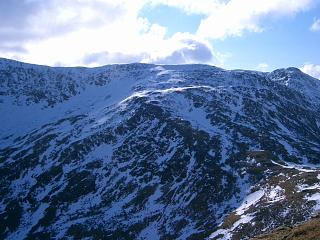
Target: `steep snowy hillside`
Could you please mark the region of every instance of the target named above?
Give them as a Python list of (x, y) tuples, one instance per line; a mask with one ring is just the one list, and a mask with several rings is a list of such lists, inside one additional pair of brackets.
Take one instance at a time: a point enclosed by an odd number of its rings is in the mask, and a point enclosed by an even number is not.
[(320, 82), (294, 68), (280, 69), (270, 73), (237, 70), (229, 71), (207, 65), (162, 66), (142, 64), (113, 65), (96, 68), (53, 68), (0, 59), (0, 239), (94, 238), (98, 239), (247, 239), (276, 228), (281, 225), (300, 222), (309, 218), (313, 212), (320, 211)]

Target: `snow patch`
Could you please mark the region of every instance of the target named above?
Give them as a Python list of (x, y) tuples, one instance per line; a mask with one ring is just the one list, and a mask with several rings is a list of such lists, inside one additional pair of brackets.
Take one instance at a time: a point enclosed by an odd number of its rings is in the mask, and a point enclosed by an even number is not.
[(283, 165), (272, 160), (272, 163), (276, 165), (280, 166), (284, 168), (291, 169), (295, 169), (302, 172), (315, 172), (319, 170), (318, 167), (320, 167), (312, 164), (305, 164), (301, 165), (288, 162), (285, 162), (286, 165)]
[[(232, 238), (232, 231), (238, 227), (239, 225), (249, 223), (254, 217), (251, 215), (244, 215), (237, 221), (236, 221), (230, 229), (220, 229), (213, 233), (209, 236), (209, 239), (213, 239), (214, 238), (217, 240), (231, 240)], [(217, 238), (216, 237), (218, 236), (221, 235), (221, 237)]]
[(310, 185), (312, 186), (305, 184), (300, 185), (296, 186), (298, 187), (298, 191), (301, 192), (301, 191), (314, 190), (320, 190), (320, 184), (318, 183), (319, 184)]
[(268, 195), (268, 200), (269, 198), (268, 202), (276, 202), (284, 199), (285, 198), (283, 194), (284, 193), (284, 189), (283, 189), (279, 186), (274, 187), (276, 188), (271, 189), (271, 190)]
[(239, 215), (241, 215), (248, 209), (253, 205), (254, 205), (264, 196), (265, 192), (263, 190), (259, 190), (250, 194), (245, 198), (240, 206), (236, 209), (236, 213)]
[(316, 211), (319, 211), (320, 209), (320, 193), (314, 193), (316, 194), (312, 194), (312, 195), (305, 198), (307, 201), (315, 201), (316, 203), (316, 205), (312, 208)]

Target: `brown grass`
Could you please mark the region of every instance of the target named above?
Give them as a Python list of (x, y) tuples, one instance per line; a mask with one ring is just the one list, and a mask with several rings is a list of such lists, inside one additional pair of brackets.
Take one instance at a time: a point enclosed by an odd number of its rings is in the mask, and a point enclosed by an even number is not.
[(248, 151), (247, 154), (248, 157), (253, 158), (260, 159), (260, 160), (272, 158), (270, 157), (272, 156), (271, 152), (265, 150), (262, 150), (258, 151)]
[(236, 213), (232, 213), (228, 215), (225, 219), (221, 227), (224, 229), (230, 229), (236, 221), (238, 221), (241, 217), (235, 214)]
[(268, 234), (264, 234), (260, 236), (254, 238), (251, 240), (320, 240), (320, 215), (318, 215), (318, 216), (308, 221), (297, 226), (291, 228), (289, 227), (282, 227), (277, 229), (273, 232)]

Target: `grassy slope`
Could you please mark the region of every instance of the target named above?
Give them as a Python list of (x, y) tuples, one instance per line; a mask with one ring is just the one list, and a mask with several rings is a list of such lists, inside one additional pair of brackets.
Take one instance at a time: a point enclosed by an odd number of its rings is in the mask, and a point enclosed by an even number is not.
[(265, 234), (254, 238), (251, 240), (306, 240), (320, 240), (320, 213), (319, 215), (315, 217), (308, 221), (294, 227), (282, 227), (277, 229), (273, 232), (268, 234)]

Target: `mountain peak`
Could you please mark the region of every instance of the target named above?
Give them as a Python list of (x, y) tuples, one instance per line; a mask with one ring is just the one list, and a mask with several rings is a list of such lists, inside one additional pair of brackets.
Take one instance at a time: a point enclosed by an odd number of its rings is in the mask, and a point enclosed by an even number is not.
[(96, 68), (58, 68), (25, 64), (3, 60), (7, 62), (0, 72), (0, 239), (80, 239), (84, 238), (111, 239), (247, 239), (287, 223), (297, 223), (308, 219), (320, 206), (320, 158), (320, 100), (319, 96), (320, 88), (315, 79), (304, 75), (295, 69), (282, 69), (269, 73), (241, 70), (229, 71), (206, 65), (150, 65), (138, 64), (112, 65)]

